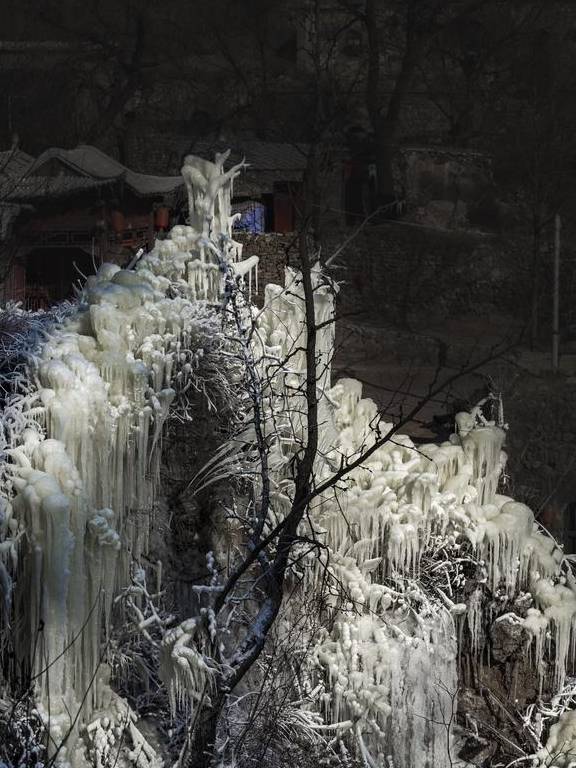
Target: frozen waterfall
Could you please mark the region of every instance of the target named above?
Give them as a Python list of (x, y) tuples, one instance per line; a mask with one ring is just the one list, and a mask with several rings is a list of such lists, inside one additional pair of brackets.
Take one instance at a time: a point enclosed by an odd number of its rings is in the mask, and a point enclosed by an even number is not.
[[(38, 709), (49, 730), (49, 752), (59, 766), (104, 766), (120, 733), (128, 734), (119, 765), (158, 768), (163, 762), (138, 732), (136, 715), (111, 689), (105, 653), (113, 629), (114, 601), (147, 550), (158, 488), (163, 425), (194, 371), (199, 350), (194, 347), (194, 328), (216, 318), (227, 271), (250, 284), (257, 279), (257, 258), (242, 259), (242, 247), (232, 239), (231, 189), (242, 164), (225, 171), (226, 154), (213, 162), (187, 157), (182, 172), (189, 190), (190, 223), (176, 227), (129, 271), (106, 263), (87, 281), (76, 310), (51, 332), (28, 366), (29, 386), (8, 403), (4, 420), (0, 536), (2, 580), (15, 579), (17, 665), (31, 671)], [(311, 705), (332, 735), (349, 743), (369, 768), (442, 768), (452, 766), (458, 683), (458, 644), (464, 630), (472, 635), (472, 650), (478, 650), (483, 603), (465, 590), (470, 563), (483, 572), (480, 582), (507, 599), (526, 591), (533, 602), (521, 620), (531, 637), (536, 668), (541, 672), (545, 655), (551, 659), (558, 689), (575, 654), (576, 584), (556, 543), (539, 529), (529, 508), (497, 492), (504, 460), (502, 425), (479, 420), (474, 412), (457, 416), (457, 429), (449, 442), (416, 447), (409, 437), (396, 434), (310, 505), (310, 522), (322, 543), (321, 553), (303, 555), (304, 588), (319, 595), (330, 580), (339, 587), (325, 596), (326, 626), (311, 650), (307, 664)], [(307, 375), (304, 300), (297, 271), (286, 270), (286, 286), (267, 286), (264, 310), (257, 312), (254, 354), (258, 361), (279, 360), (278, 374), (267, 383), (264, 429), (269, 445), (274, 519), (283, 518), (293, 490), (291, 463), (307, 429), (300, 385)], [(312, 276), (319, 336), (317, 358), (321, 437), (315, 472), (320, 481), (374, 445), (378, 409), (355, 380), (331, 381), (330, 364), (334, 343), (334, 284), (315, 265)], [(196, 621), (192, 618), (166, 633), (161, 658), (173, 708), (200, 691), (210, 673), (195, 645)], [(552, 741), (575, 729), (567, 714), (551, 734)]]

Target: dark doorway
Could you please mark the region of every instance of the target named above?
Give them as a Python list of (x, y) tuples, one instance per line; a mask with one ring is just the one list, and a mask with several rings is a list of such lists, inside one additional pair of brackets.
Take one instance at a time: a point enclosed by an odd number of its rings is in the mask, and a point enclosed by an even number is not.
[(80, 273), (87, 276), (94, 273), (92, 257), (80, 248), (39, 248), (31, 251), (26, 258), (26, 306), (30, 309), (46, 308), (52, 304), (74, 296), (73, 285), (83, 280)]

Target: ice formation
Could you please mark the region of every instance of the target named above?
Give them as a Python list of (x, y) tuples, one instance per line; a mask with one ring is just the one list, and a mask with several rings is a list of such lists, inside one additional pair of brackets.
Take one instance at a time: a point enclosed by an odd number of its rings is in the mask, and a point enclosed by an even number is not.
[[(200, 350), (194, 348), (193, 332), (214, 314), (210, 306), (219, 302), (222, 285), (222, 256), (243, 277), (253, 274), (258, 259), (241, 260), (241, 247), (231, 239), (230, 188), (238, 167), (222, 173), (223, 155), (214, 164), (196, 157), (187, 157), (182, 174), (190, 183), (192, 225), (174, 227), (168, 238), (159, 242), (130, 271), (106, 263), (86, 283), (77, 311), (60, 326), (55, 327), (30, 366), (29, 375), (35, 383), (34, 391), (9, 405), (20, 417), (6, 441), (3, 491), (2, 559), (19, 557), (21, 566), (15, 598), (20, 621), (15, 626), (19, 664), (30, 665), (37, 688), (38, 709), (48, 724), (52, 757), (63, 764), (83, 765), (83, 753), (77, 745), (78, 724), (92, 722), (87, 731), (95, 765), (102, 764), (103, 745), (115, 735), (104, 658), (115, 592), (129, 582), (130, 567), (146, 549), (153, 512), (162, 428), (177, 393), (186, 388)], [(143, 768), (157, 764), (138, 739), (131, 715), (132, 752), (125, 754), (125, 763)], [(176, 639), (171, 655), (183, 660), (187, 652)]]
[[(331, 618), (314, 655), (319, 694), (316, 704), (332, 728), (356, 741), (358, 752), (367, 766), (385, 766), (390, 759), (398, 766), (423, 768), (453, 765), (453, 730), (458, 684), (458, 638), (465, 627), (473, 654), (481, 652), (483, 624), (497, 616), (482, 595), (483, 586), (506, 606), (522, 593), (529, 593), (532, 604), (523, 615), (514, 617), (533, 637), (531, 652), (538, 675), (546, 675), (545, 659), (552, 659), (554, 685), (560, 689), (575, 653), (576, 585), (559, 546), (536, 524), (531, 509), (497, 492), (505, 461), (503, 424), (485, 420), (480, 405), (456, 416), (455, 434), (446, 443), (415, 446), (409, 437), (395, 433), (333, 488), (312, 502), (310, 518), (313, 532), (324, 548), (307, 556), (308, 567), (302, 569), (306, 589), (329, 590), (324, 599)], [(272, 440), (275, 523), (291, 503), (290, 457), (302, 442), (303, 428), (300, 406), (294, 406), (294, 393), (301, 397), (305, 369), (302, 334), (305, 323), (302, 294), (297, 273), (287, 270), (285, 289), (268, 285), (266, 309), (259, 319), (259, 341), (265, 359), (290, 359), (290, 365), (272, 381), (276, 431)], [(321, 444), (314, 472), (317, 485), (345, 464), (358, 458), (392, 427), (380, 421), (375, 402), (362, 398), (361, 383), (345, 378), (329, 388), (332, 341), (327, 330), (318, 344)], [(318, 269), (314, 274), (316, 323), (323, 329), (332, 312), (333, 290)], [(310, 539), (311, 532), (307, 525), (301, 532)]]
[[(242, 249), (231, 237), (230, 193), (239, 165), (224, 173), (225, 154), (212, 162), (187, 157), (183, 170), (190, 198), (190, 224), (177, 226), (129, 271), (107, 263), (87, 281), (77, 310), (52, 332), (29, 367), (33, 386), (9, 403), (11, 416), (2, 447), (8, 462), (2, 465), (0, 576), (5, 601), (11, 598), (11, 576), (18, 573), (16, 594), (18, 662), (33, 669), (39, 711), (50, 731), (53, 756), (62, 764), (104, 766), (121, 732), (129, 732), (120, 765), (153, 768), (161, 762), (138, 732), (133, 711), (111, 691), (104, 659), (116, 597), (130, 582), (131, 571), (147, 548), (157, 483), (163, 424), (188, 383), (201, 350), (194, 348), (194, 329), (214, 317), (212, 306), (222, 303), (223, 278), (231, 272), (250, 286), (258, 264), (254, 256), (241, 261)], [(576, 584), (555, 542), (538, 529), (530, 509), (497, 492), (504, 461), (502, 425), (485, 421), (479, 409), (458, 415), (451, 441), (416, 447), (408, 437), (397, 434), (373, 451), (377, 435), (389, 432), (372, 400), (363, 398), (361, 383), (346, 378), (331, 386), (334, 286), (317, 265), (312, 272), (316, 318), (320, 441), (314, 472), (317, 485), (370, 449), (370, 455), (335, 486), (314, 498), (302, 533), (322, 542), (321, 555), (307, 553), (293, 571), (303, 576), (304, 588), (322, 596), (327, 622), (309, 658), (313, 705), (335, 735), (351, 741), (368, 767), (442, 768), (453, 764), (453, 725), (458, 684), (458, 637), (467, 630), (473, 652), (480, 653), (484, 587), (508, 604), (521, 592), (529, 592), (532, 604), (519, 619), (532, 636), (532, 651), (539, 674), (545, 675), (544, 659), (551, 656), (556, 686), (561, 687), (575, 652)], [(266, 286), (264, 310), (247, 314), (258, 325), (250, 343), (267, 391), (263, 393), (264, 428), (272, 485), (272, 515), (276, 524), (291, 506), (293, 459), (306, 437), (306, 411), (302, 384), (306, 376), (306, 322), (301, 275), (288, 269), (285, 286)], [(195, 703), (210, 686), (213, 671), (202, 652), (197, 620), (191, 618), (165, 633), (160, 652), (161, 670), (173, 707)], [(549, 734), (549, 750), (573, 741), (573, 715), (567, 712)], [(141, 612), (140, 628), (145, 632), (148, 621)], [(87, 748), (79, 749), (82, 726)]]
[[(463, 603), (467, 578), (463, 571), (442, 583), (442, 561), (430, 563), (442, 547), (448, 549), (453, 566), (469, 557), (482, 566), (489, 591), (510, 600), (524, 590), (531, 594), (534, 606), (519, 620), (534, 636), (532, 652), (539, 675), (544, 675), (544, 656), (552, 658), (555, 686), (561, 688), (575, 651), (576, 585), (556, 543), (536, 526), (532, 512), (524, 505), (496, 493), (504, 432), (497, 425), (476, 425), (443, 445), (414, 446), (408, 438), (396, 435), (351, 473), (345, 486), (317, 505), (313, 517), (331, 554), (325, 563), (348, 598), (340, 598), (333, 632), (317, 650), (318, 660), (326, 675), (325, 707), (331, 722), (354, 722), (367, 765), (383, 765), (389, 753), (400, 766), (450, 766), (450, 727), (457, 688), (457, 629), (463, 619), (467, 620), (473, 648), (479, 641), (481, 602), (470, 599)], [(375, 440), (373, 425), (375, 405), (362, 398), (359, 383), (343, 379), (329, 393), (338, 430), (334, 451), (351, 459)], [(434, 592), (423, 586), (433, 571), (437, 575)], [(415, 740), (397, 739), (398, 727), (402, 733), (420, 734)], [(324, 576), (318, 560), (313, 571), (318, 583)]]
[(539, 751), (538, 757), (540, 761), (540, 765), (552, 768), (568, 768), (576, 763), (576, 710), (563, 712), (558, 721), (552, 726), (545, 747)]

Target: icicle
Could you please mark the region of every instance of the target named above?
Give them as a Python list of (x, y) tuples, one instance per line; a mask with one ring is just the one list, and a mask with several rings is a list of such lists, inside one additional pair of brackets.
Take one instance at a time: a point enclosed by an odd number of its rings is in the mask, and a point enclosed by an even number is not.
[[(26, 529), (26, 569), (18, 584), (17, 597), (25, 622), (18, 626), (21, 661), (34, 657), (40, 693), (39, 710), (44, 712), (55, 740), (69, 714), (80, 707), (75, 695), (92, 690), (84, 705), (86, 715), (99, 706), (106, 683), (90, 686), (100, 660), (102, 626), (108, 632), (115, 585), (124, 583), (128, 575), (127, 552), (136, 558), (146, 545), (150, 516), (140, 514), (151, 509), (159, 476), (159, 449), (162, 430), (175, 395), (172, 384), (182, 365), (189, 365), (187, 354), (181, 362), (178, 351), (182, 343), (189, 344), (198, 314), (193, 299), (216, 301), (221, 291), (221, 269), (200, 239), (201, 231), (189, 226), (175, 228), (170, 236), (142, 257), (132, 272), (107, 263), (85, 282), (84, 304), (61, 328), (55, 328), (42, 350), (34, 373), (40, 384), (37, 410), (28, 417), (46, 425), (47, 439), (34, 429), (11, 449), (15, 469), (13, 506), (19, 524)], [(231, 181), (239, 168), (223, 174), (221, 164), (208, 171), (209, 184), (192, 197), (199, 206), (190, 212), (204, 223), (211, 220), (215, 230), (222, 228), (229, 211)], [(237, 265), (242, 275), (255, 269), (257, 258)], [(39, 623), (43, 622), (40, 653), (33, 655)], [(168, 298), (167, 289), (175, 282), (184, 295)], [(73, 754), (76, 732), (68, 740)], [(184, 649), (178, 658), (184, 659), (192, 651)], [(230, 236), (227, 222), (221, 233)]]
[(189, 619), (173, 629), (167, 632), (162, 643), (160, 663), (160, 672), (162, 680), (168, 688), (171, 707), (174, 714), (180, 706), (189, 706), (191, 713), (196, 702), (200, 700), (203, 694), (209, 692), (213, 673), (202, 656), (191, 643), (199, 632), (198, 622), (194, 619)]

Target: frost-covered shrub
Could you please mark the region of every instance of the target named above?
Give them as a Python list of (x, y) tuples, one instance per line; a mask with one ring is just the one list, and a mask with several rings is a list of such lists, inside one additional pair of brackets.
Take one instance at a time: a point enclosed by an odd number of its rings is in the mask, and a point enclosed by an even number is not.
[(14, 702), (4, 700), (0, 701), (0, 765), (4, 768), (44, 768), (46, 757), (45, 738), (46, 734), (44, 724), (36, 712), (30, 696), (25, 696)]

